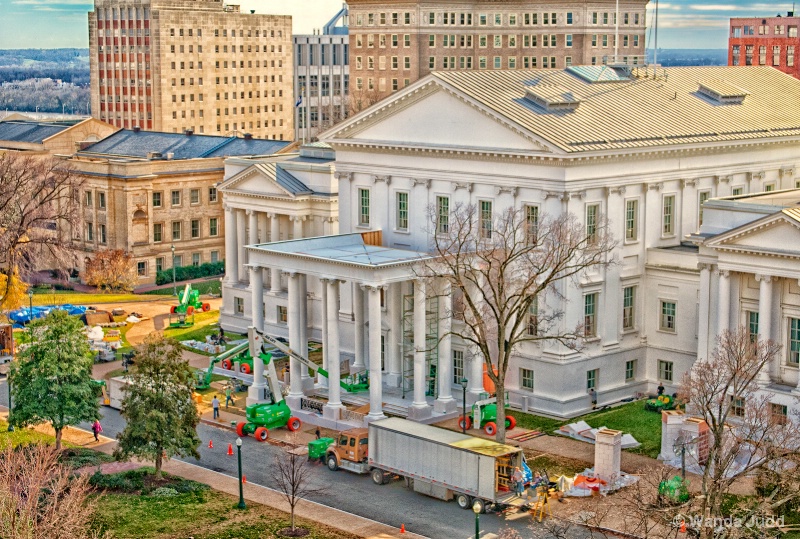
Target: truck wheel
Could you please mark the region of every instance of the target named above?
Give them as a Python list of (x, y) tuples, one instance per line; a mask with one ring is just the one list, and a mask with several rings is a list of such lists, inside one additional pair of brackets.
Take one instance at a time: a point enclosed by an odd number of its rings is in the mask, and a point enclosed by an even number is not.
[(386, 481), (384, 471), (377, 468), (373, 469), (371, 473), (373, 482), (378, 485), (383, 485)]
[(336, 471), (340, 468), (339, 467), (336, 456), (332, 454), (328, 456), (327, 461), (327, 467), (332, 471)]
[(251, 368), (249, 364), (247, 363), (242, 363), (240, 366), (240, 372), (244, 373), (245, 374), (250, 374), (251, 372)]
[(458, 427), (462, 429), (469, 430), (472, 426), (472, 422), (470, 417), (468, 416), (460, 416), (458, 422)]
[(471, 497), (465, 494), (458, 494), (456, 497), (456, 501), (459, 507), (463, 509), (470, 509), (472, 506), (472, 501)]
[(289, 431), (293, 432), (297, 431), (301, 428), (302, 422), (298, 418), (294, 417), (290, 417), (289, 421), (287, 423), (287, 427)]
[(505, 422), (507, 431), (508, 430), (513, 430), (516, 426), (516, 419), (512, 416), (507, 416)]
[(236, 426), (236, 431), (238, 436), (243, 437), (247, 436), (246, 431), (245, 433), (244, 429), (247, 424), (246, 422), (238, 422)]
[(477, 504), (479, 511), (478, 509), (477, 513), (484, 513), (486, 509), (486, 505), (485, 501), (481, 499), (475, 498), (472, 502), (471, 508), (472, 507), (474, 508)]
[(175, 314), (176, 312), (176, 305), (175, 307), (174, 305), (170, 307), (170, 312), (171, 314)]
[(226, 369), (227, 370), (231, 370), (232, 368), (232, 363), (230, 359), (224, 359), (221, 364), (222, 368)]
[(258, 441), (263, 442), (267, 440), (269, 435), (268, 434), (268, 429), (264, 427), (258, 427), (255, 431), (254, 436)]
[(204, 312), (209, 312), (211, 307), (209, 303), (203, 303), (202, 306), (202, 311)]
[(192, 315), (194, 311), (194, 307), (190, 305), (186, 307), (186, 314), (188, 315)]
[(489, 422), (484, 425), (484, 430), (487, 435), (491, 436), (495, 435), (497, 431), (497, 427), (495, 423), (493, 422)]

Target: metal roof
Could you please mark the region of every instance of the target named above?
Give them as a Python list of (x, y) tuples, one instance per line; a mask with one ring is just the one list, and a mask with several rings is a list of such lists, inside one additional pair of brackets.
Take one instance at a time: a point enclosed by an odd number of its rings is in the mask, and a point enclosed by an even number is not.
[[(653, 68), (634, 68), (630, 79), (607, 84), (594, 84), (572, 70), (488, 70), (433, 72), (431, 76), (567, 153), (603, 150), (647, 148), (692, 143), (706, 143), (800, 136), (800, 108), (794, 105), (800, 101), (800, 81), (769, 66), (719, 66), (658, 68), (654, 79)], [(565, 110), (545, 110), (530, 106), (525, 98), (527, 91), (542, 85), (557, 86), (570, 91), (581, 106)], [(747, 92), (747, 97), (738, 104), (718, 104), (699, 93), (699, 82), (713, 81), (715, 87)]]
[(21, 121), (2, 121), (0, 124), (0, 141), (7, 141), (31, 143), (37, 143), (41, 144), (44, 140), (69, 128), (74, 124), (67, 125), (51, 123), (44, 123)]
[(97, 154), (138, 158), (147, 158), (150, 152), (160, 152), (164, 158), (169, 153), (173, 154), (171, 159), (186, 159), (254, 155), (271, 155), (287, 146), (291, 142), (202, 135), (140, 131), (123, 129), (79, 152), (79, 154)]

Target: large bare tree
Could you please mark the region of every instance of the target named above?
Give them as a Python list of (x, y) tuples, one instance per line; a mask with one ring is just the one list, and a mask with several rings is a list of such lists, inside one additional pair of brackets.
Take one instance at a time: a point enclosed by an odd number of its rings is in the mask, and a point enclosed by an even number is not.
[(307, 455), (301, 454), (294, 446), (283, 447), (275, 456), (271, 470), (271, 475), (276, 484), (279, 491), (290, 506), (290, 528), (284, 531), (284, 535), (291, 536), (296, 533), (295, 516), (295, 509), (300, 500), (310, 496), (322, 494), (327, 491), (326, 487), (315, 481), (318, 474), (313, 468), (308, 459)]
[(564, 288), (588, 270), (600, 268), (608, 264), (609, 254), (615, 244), (604, 219), (598, 215), (590, 224), (582, 224), (572, 213), (555, 216), (540, 215), (528, 207), (507, 209), (493, 214), (489, 208), (469, 204), (446, 209), (433, 207), (429, 209), (433, 258), (421, 264), (420, 275), (431, 281), (431, 287), (445, 294), (451, 289), (454, 297), (452, 312), (439, 313), (461, 321), (453, 324), (450, 334), (462, 340), (484, 359), (489, 377), (495, 386), (497, 402), (497, 441), (505, 441), (505, 380), (514, 355), (524, 343), (553, 342), (572, 348), (577, 348), (584, 331), (583, 324), (568, 325), (573, 321), (563, 321)]
[(79, 193), (84, 180), (74, 173), (64, 161), (53, 157), (21, 152), (0, 152), (0, 273), (12, 278), (0, 280), (0, 303), (4, 300), (9, 288), (6, 283), (13, 282), (13, 275), (18, 275), (23, 279), (44, 260), (52, 264), (54, 269), (66, 269), (74, 266), (71, 244), (70, 232), (79, 222)]
[[(786, 407), (772, 402), (775, 397), (759, 383), (759, 375), (769, 368), (782, 349), (779, 344), (769, 340), (761, 340), (743, 327), (732, 330), (726, 330), (719, 336), (717, 345), (709, 361), (697, 361), (683, 379), (680, 394), (687, 403), (687, 411), (704, 419), (709, 427), (707, 462), (702, 466), (701, 499), (698, 510), (703, 518), (723, 517), (722, 505), (732, 485), (744, 477), (763, 472), (774, 472), (796, 474), (796, 454), (800, 446), (800, 432), (796, 420), (788, 416)], [(758, 511), (770, 511), (800, 495), (796, 487), (788, 498), (771, 496), (761, 500), (762, 504)], [(709, 537), (713, 529), (703, 526), (699, 531), (701, 537)]]

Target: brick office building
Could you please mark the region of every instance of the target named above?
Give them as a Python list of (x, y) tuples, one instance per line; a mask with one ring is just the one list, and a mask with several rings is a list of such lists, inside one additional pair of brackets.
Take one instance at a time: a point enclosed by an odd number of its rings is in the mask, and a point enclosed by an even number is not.
[(95, 0), (94, 11), (88, 14), (89, 27), (92, 115), (117, 127), (179, 133), (189, 130), (199, 134), (224, 135), (235, 133), (250, 133), (257, 138), (289, 141), (294, 137), (293, 117), (291, 17), (240, 12), (239, 5), (225, 5), (219, 0)]
[[(614, 62), (615, 2), (601, 1), (590, 4), (584, 2), (502, 1), (475, 0), (469, 1), (349, 0), (351, 110), (360, 110), (433, 71), (556, 68), (572, 65), (596, 65)], [(646, 0), (624, 0), (619, 3), (619, 37), (617, 61), (634, 65), (645, 63)]]
[(728, 65), (734, 66), (743, 65), (767, 65), (800, 79), (800, 73), (796, 56), (800, 42), (798, 38), (798, 26), (800, 22), (800, 17), (795, 17), (793, 12), (788, 12), (787, 17), (751, 18), (730, 18), (730, 25), (728, 56)]

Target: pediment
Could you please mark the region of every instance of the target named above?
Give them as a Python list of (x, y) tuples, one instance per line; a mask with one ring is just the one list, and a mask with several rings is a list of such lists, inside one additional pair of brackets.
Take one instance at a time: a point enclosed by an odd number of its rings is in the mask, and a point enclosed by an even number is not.
[(705, 246), (722, 251), (743, 252), (763, 255), (767, 256), (796, 257), (800, 258), (800, 221), (784, 212), (777, 213), (736, 228), (707, 240)]
[[(218, 188), (223, 192), (233, 192), (244, 195), (251, 194), (261, 197), (277, 196), (282, 197), (295, 197), (299, 195), (307, 194), (311, 192), (304, 184), (279, 167), (278, 163), (258, 163), (241, 171), (222, 183)], [(285, 181), (288, 174), (289, 182)]]
[(511, 151), (552, 153), (557, 150), (544, 140), (515, 124), (496, 112), (489, 110), (438, 80), (430, 80), (422, 86), (418, 84), (387, 98), (376, 105), (358, 114), (340, 126), (320, 135), (320, 139), (344, 143), (366, 143), (393, 146), (444, 148), (452, 150)]

